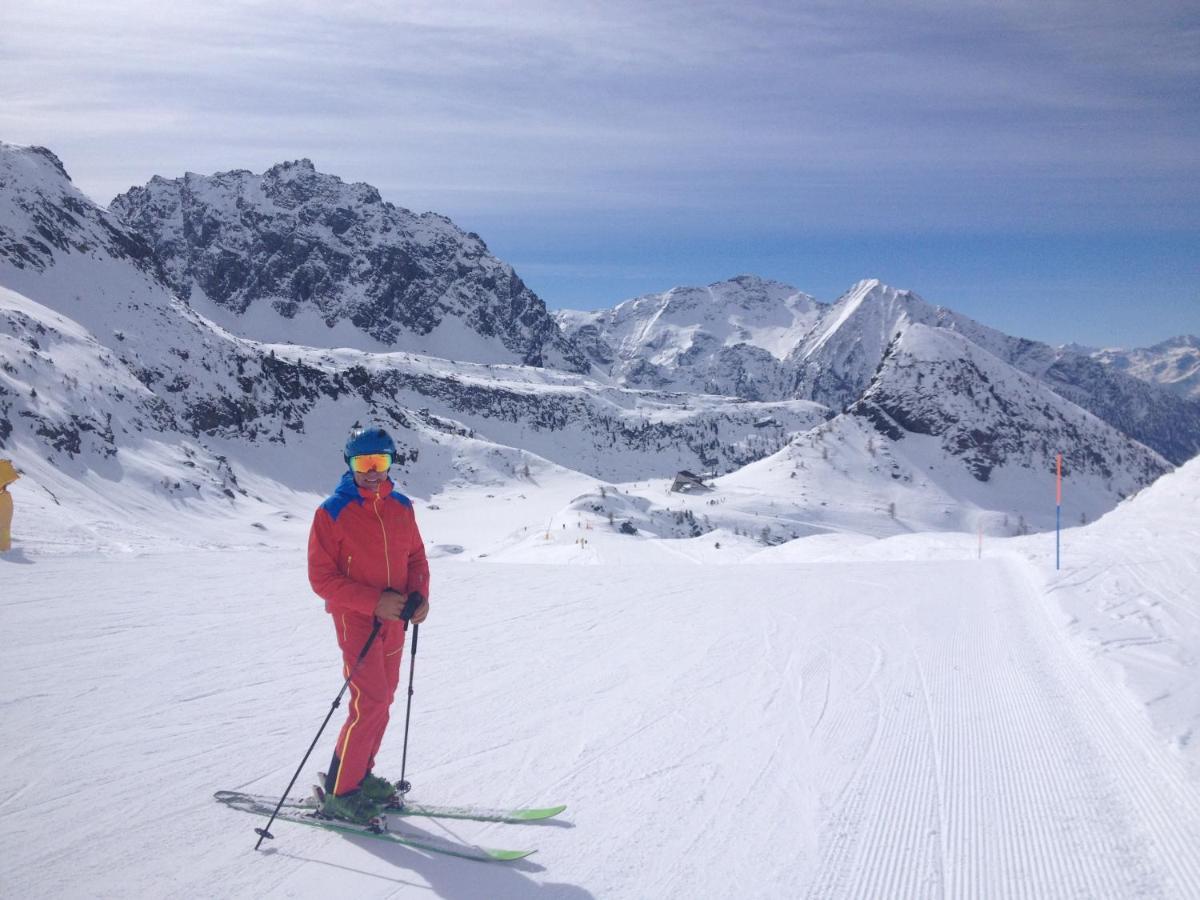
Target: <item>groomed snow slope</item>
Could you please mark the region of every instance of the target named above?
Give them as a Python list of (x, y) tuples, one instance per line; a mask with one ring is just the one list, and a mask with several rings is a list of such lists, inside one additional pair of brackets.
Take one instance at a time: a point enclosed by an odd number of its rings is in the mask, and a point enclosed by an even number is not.
[(1199, 457), (1163, 477), (1090, 527), (1065, 532), (1061, 572), (1053, 571), (1052, 544), (1040, 540), (1036, 556), (1039, 570), (1048, 574), (1047, 589), (1062, 611), (1064, 626), (1087, 656), (1118, 686), (1142, 704), (1160, 734), (1187, 762), (1194, 778), (1200, 779), (1200, 461)]
[[(709, 565), (729, 552), (751, 560), (752, 541), (660, 541), (555, 525), (541, 539), (553, 565), (496, 564), (461, 554), (434, 558), (434, 611), (421, 633), (408, 773), (421, 800), (494, 804), (566, 802), (564, 821), (539, 827), (431, 821), (401, 826), (502, 847), (536, 846), (540, 853), (515, 866), (471, 863), (281, 824), (268, 852), (253, 852), (255, 821), (210, 800), (218, 788), (282, 791), (341, 684), (329, 619), (305, 582), (303, 544), (238, 550), (174, 549), (134, 554), (104, 548), (75, 556), (21, 535), (22, 494), (17, 494), (18, 547), (0, 560), (0, 620), (8, 645), (0, 660), (5, 737), (0, 754), (0, 894), (16, 897), (239, 896), (490, 897), (1195, 897), (1200, 887), (1200, 794), (1177, 749), (1159, 736), (1133, 697), (1095, 669), (1045, 593), (1045, 556), (1029, 561), (1027, 542), (991, 540), (981, 561), (970, 536), (816, 537), (843, 545), (823, 561), (787, 561), (807, 540), (762, 552), (762, 564)], [(474, 521), (484, 520), (498, 560), (507, 552), (498, 536), (546, 526), (548, 501), (476, 497)], [(419, 512), (430, 542), (478, 545), (464, 493), (445, 509)], [(1072, 565), (1105, 569), (1107, 544), (1088, 544), (1069, 531)], [(384, 745), (379, 768), (398, 775), (401, 729), (397, 723)], [(300, 784), (305, 786), (328, 760), (337, 722), (325, 734)], [(1163, 585), (1165, 559), (1138, 569), (1144, 583)], [(28, 532), (50, 536), (52, 523), (27, 519)], [(562, 483), (561, 508), (580, 486)], [(1181, 583), (1196, 597), (1195, 567)]]

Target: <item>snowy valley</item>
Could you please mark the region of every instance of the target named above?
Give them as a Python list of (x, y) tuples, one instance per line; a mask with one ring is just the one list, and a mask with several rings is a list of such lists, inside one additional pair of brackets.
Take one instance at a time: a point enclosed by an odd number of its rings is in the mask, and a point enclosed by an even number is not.
[[(0, 892), (8, 896), (334, 896), (553, 897), (1197, 897), (1200, 882), (1200, 415), (1193, 336), (1136, 351), (1055, 348), (1011, 336), (870, 278), (830, 303), (756, 276), (650, 294), (599, 311), (551, 311), (483, 241), (438, 214), (408, 212), (303, 160), (253, 172), (157, 178), (102, 207), (78, 191), (51, 151), (0, 144), (0, 455), (16, 462), (14, 548), (0, 557), (0, 616), (11, 645), (0, 666), (5, 712)], [(423, 801), (569, 805), (561, 819), (540, 826), (405, 820), (397, 828), (493, 846), (537, 846), (538, 854), (516, 864), (478, 864), (281, 824), (267, 853), (252, 852), (254, 822), (211, 801), (216, 789), (281, 792), (337, 690), (338, 652), (303, 565), (310, 516), (340, 475), (347, 429), (373, 421), (389, 428), (402, 448), (394, 478), (413, 499), (433, 570), (432, 611), (417, 660), (410, 777)], [(1055, 568), (1055, 457), (1065, 457), (1061, 570)], [(399, 768), (395, 726), (381, 762)]]

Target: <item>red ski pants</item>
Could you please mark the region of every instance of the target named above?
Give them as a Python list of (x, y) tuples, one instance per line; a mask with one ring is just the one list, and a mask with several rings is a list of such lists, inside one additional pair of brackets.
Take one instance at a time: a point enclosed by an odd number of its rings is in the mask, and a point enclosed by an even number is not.
[(371, 770), (389, 720), (389, 711), (397, 688), (405, 636), (404, 622), (384, 621), (377, 636), (360, 665), (357, 660), (375, 624), (372, 617), (346, 612), (334, 613), (338, 642), (342, 652), (345, 678), (350, 676), (348, 713), (337, 742), (325, 790), (341, 795), (357, 789), (366, 773)]

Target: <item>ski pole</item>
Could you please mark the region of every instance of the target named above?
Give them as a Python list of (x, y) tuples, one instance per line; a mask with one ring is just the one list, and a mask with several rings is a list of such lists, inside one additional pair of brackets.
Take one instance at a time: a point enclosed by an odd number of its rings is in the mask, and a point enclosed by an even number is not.
[[(254, 830), (260, 836), (255, 846), (256, 851), (264, 839), (274, 839), (274, 835), (270, 833), (269, 829), (286, 799), (334, 712), (340, 704), (342, 698), (352, 679), (361, 665), (380, 630), (382, 621), (375, 617), (373, 627), (349, 674), (300, 764), (280, 799), (266, 826)], [(400, 617), (406, 622), (411, 618), (421, 601), (420, 595), (415, 592), (409, 596)]]
[[(407, 748), (413, 692), (413, 682), (419, 630), (419, 624), (413, 623), (413, 629), (412, 646), (410, 660), (410, 670), (404, 732), (401, 777), (397, 787), (402, 797), (411, 789), (411, 785), (406, 781)], [(415, 592), (409, 596), (409, 603), (415, 597), (420, 601), (420, 593)]]
[(295, 783), (322, 733), (340, 702), (351, 680), (365, 658), (381, 627), (381, 621), (376, 617), (371, 631), (354, 665), (333, 702), (329, 711), (300, 764), (280, 799), (266, 826), (255, 829), (255, 833), (259, 835), (259, 839), (255, 846), (257, 851), (263, 840), (274, 838), (269, 829)]

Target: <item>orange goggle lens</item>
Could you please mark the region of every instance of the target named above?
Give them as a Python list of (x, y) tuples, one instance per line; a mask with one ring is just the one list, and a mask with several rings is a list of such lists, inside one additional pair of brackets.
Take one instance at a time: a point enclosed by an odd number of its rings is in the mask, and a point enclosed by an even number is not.
[(361, 474), (371, 472), (386, 472), (392, 464), (392, 455), (385, 453), (378, 454), (368, 454), (351, 457), (350, 466), (353, 472)]

